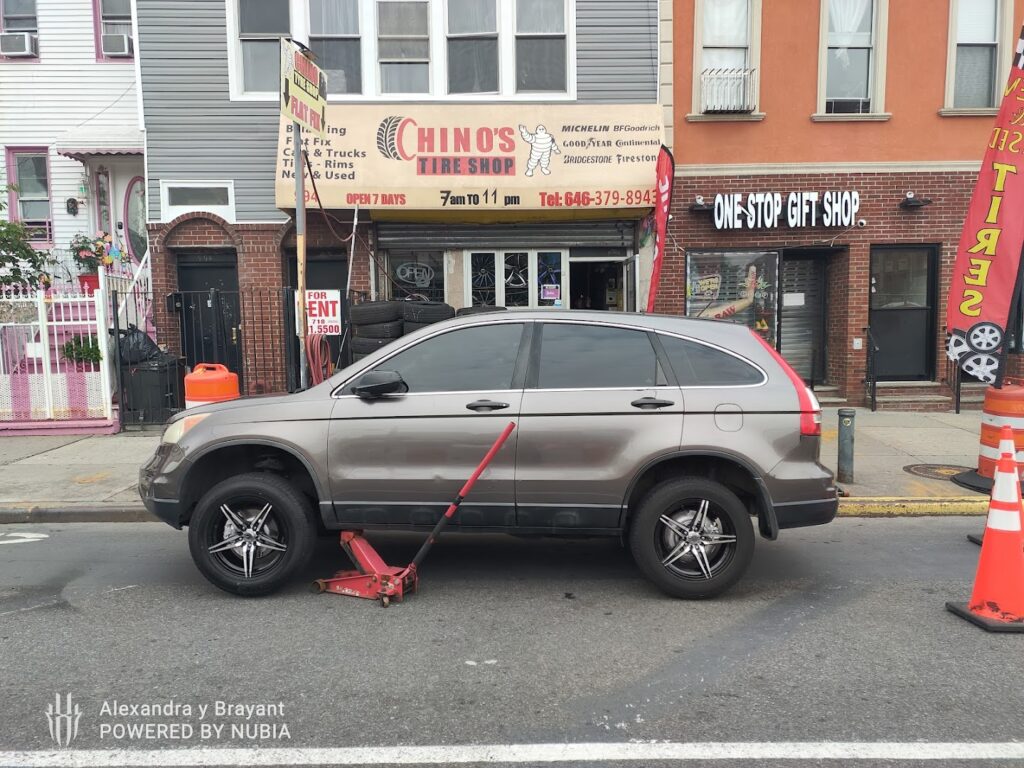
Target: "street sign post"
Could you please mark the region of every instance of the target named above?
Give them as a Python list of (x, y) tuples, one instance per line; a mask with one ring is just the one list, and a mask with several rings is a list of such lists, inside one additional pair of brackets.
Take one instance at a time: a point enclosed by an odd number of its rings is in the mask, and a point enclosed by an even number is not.
[(298, 315), (296, 325), (299, 332), (300, 385), (303, 390), (308, 387), (306, 339), (307, 335), (306, 306), (306, 225), (304, 184), (305, 158), (303, 128), (321, 137), (325, 136), (325, 124), (327, 89), (326, 76), (313, 62), (306, 50), (293, 40), (281, 39), (281, 113), (293, 122), (296, 204), (295, 217), (297, 261), (297, 295), (299, 299)]

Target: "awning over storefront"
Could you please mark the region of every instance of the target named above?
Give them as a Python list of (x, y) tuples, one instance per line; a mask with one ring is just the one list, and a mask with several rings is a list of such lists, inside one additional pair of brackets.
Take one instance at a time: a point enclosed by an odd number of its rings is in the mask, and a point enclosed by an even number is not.
[[(432, 211), (440, 218), (471, 220), (483, 213), (527, 212), (523, 220), (535, 218), (538, 212), (570, 214), (565, 218), (580, 218), (578, 211), (649, 210), (655, 203), (655, 167), (663, 136), (661, 108), (655, 104), (582, 105), (578, 104), (490, 104), (328, 105), (326, 138), (303, 137), (320, 201), (326, 209), (350, 209), (356, 207), (396, 218), (401, 211)], [(294, 209), (296, 164), (290, 122), (281, 121), (275, 193), (278, 208)], [(316, 205), (313, 187), (307, 180), (305, 192), (310, 205)]]
[(144, 144), (141, 131), (102, 124), (81, 126), (69, 131), (55, 141), (55, 149), (58, 154), (83, 162), (93, 156), (141, 156), (144, 152)]

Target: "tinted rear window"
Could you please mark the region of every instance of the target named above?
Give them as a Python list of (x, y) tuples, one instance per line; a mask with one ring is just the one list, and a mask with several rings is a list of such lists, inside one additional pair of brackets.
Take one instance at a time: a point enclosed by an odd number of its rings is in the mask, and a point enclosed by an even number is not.
[(543, 325), (538, 385), (542, 389), (570, 388), (577, 389), (651, 387), (661, 384), (656, 354), (646, 332), (593, 325), (582, 325), (558, 323)]
[(659, 338), (669, 358), (670, 363), (681, 386), (734, 386), (760, 384), (764, 379), (763, 374), (750, 364), (732, 355), (714, 348), (675, 337), (659, 334)]

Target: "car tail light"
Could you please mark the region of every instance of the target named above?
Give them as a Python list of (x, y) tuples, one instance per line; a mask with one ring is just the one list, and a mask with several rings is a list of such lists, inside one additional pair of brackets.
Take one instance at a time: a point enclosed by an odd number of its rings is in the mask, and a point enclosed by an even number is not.
[(800, 411), (800, 432), (802, 436), (820, 436), (822, 417), (821, 407), (815, 395), (782, 356), (758, 334), (751, 330), (752, 335), (763, 345), (787, 375), (797, 392)]

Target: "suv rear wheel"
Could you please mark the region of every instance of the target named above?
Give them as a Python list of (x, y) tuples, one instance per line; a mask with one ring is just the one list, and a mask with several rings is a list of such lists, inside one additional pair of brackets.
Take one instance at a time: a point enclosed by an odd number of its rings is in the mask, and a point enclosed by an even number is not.
[(699, 599), (718, 595), (733, 585), (744, 573), (752, 560), (754, 536), (748, 512), (738, 497), (723, 484), (703, 479), (681, 479), (666, 481), (654, 487), (640, 503), (630, 528), (630, 549), (641, 571), (664, 592), (675, 597)]
[(297, 570), (305, 565), (311, 557), (316, 537), (316, 528), (308, 502), (292, 485), (282, 478), (268, 473), (250, 473), (229, 478), (213, 487), (199, 501), (189, 524), (189, 545), (194, 562), (207, 579), (223, 590), (243, 596), (253, 596), (267, 594), (283, 586)]

